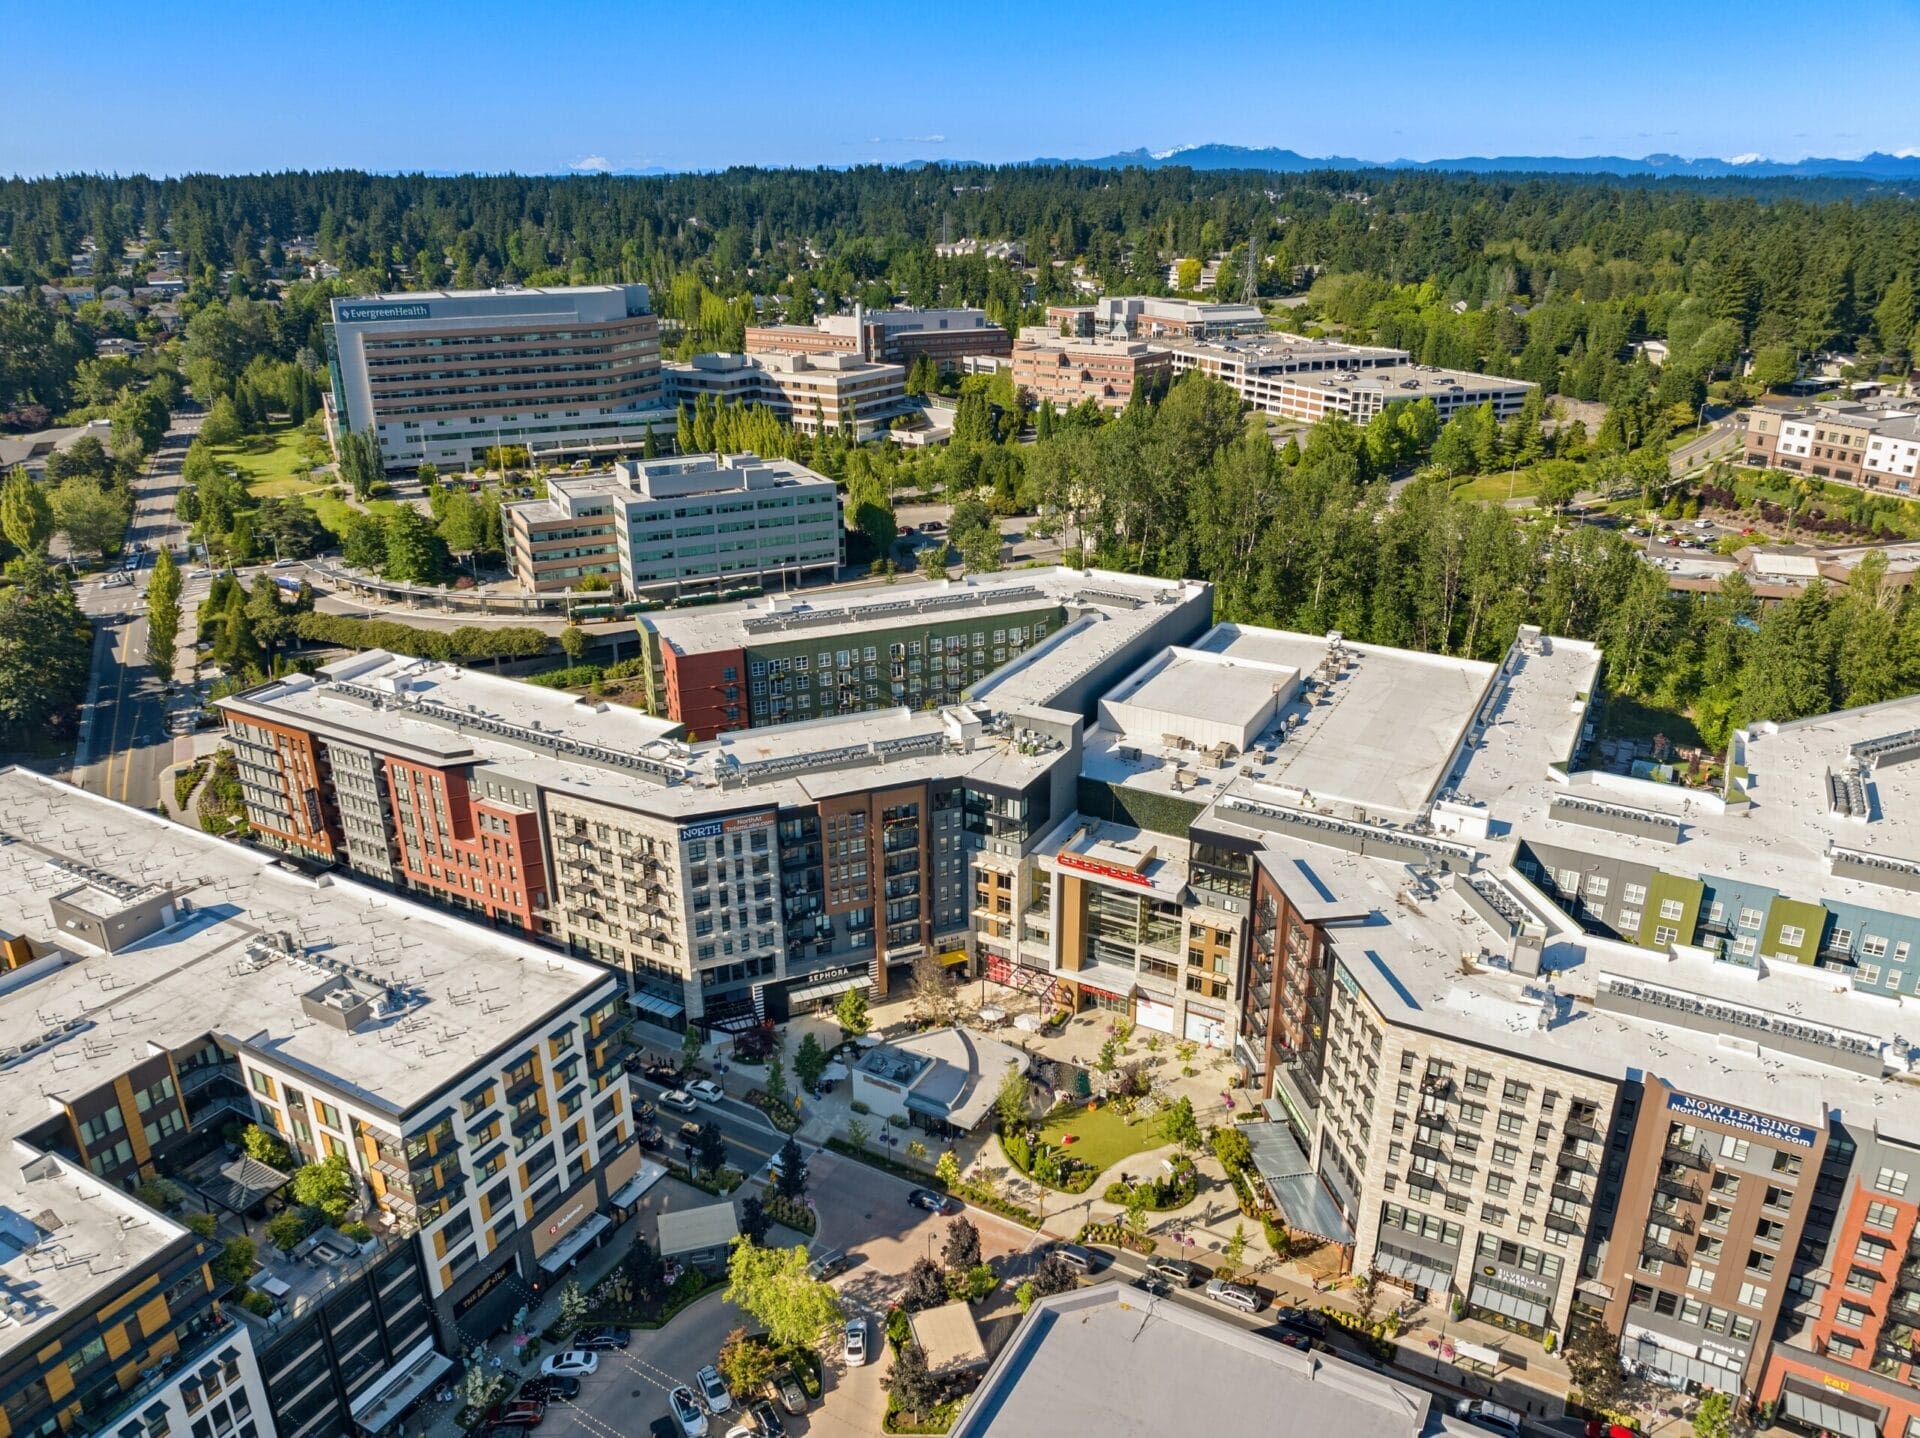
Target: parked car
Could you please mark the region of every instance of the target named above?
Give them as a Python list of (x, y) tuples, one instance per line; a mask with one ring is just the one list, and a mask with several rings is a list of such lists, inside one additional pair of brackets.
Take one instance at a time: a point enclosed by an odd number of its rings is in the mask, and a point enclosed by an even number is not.
[(1461, 1399), (1454, 1405), (1454, 1415), (1471, 1424), (1507, 1438), (1521, 1438), (1521, 1415), (1513, 1409), (1485, 1400)]
[(680, 1076), (680, 1069), (673, 1064), (657, 1061), (649, 1061), (644, 1066), (643, 1075), (648, 1080), (661, 1085), (674, 1085)]
[(271, 567), (275, 569), (283, 569), (293, 567), (300, 561), (292, 558), (281, 558), (275, 560)]
[(1257, 1312), (1262, 1304), (1261, 1294), (1256, 1289), (1215, 1277), (1207, 1282), (1204, 1289), (1205, 1296), (1213, 1301), (1249, 1314)]
[(763, 1438), (786, 1438), (787, 1426), (776, 1405), (763, 1398), (752, 1405), (750, 1412), (758, 1433)]
[(838, 1249), (828, 1249), (815, 1256), (808, 1266), (808, 1276), (816, 1281), (828, 1279), (846, 1270), (851, 1266), (851, 1262), (843, 1251)]
[(578, 1350), (599, 1351), (614, 1349), (624, 1350), (629, 1346), (631, 1333), (629, 1328), (619, 1325), (603, 1325), (583, 1330), (575, 1334), (571, 1341), (572, 1347)]
[(1636, 1438), (1634, 1432), (1625, 1426), (1600, 1419), (1587, 1419), (1585, 1426), (1585, 1438)]
[(769, 1384), (769, 1389), (786, 1413), (797, 1416), (805, 1412), (807, 1407), (806, 1393), (791, 1368), (780, 1370)]
[(1325, 1339), (1327, 1332), (1327, 1320), (1322, 1313), (1294, 1307), (1280, 1311), (1275, 1320), (1280, 1327), (1318, 1339)]
[(693, 1112), (697, 1106), (694, 1100), (687, 1091), (679, 1089), (670, 1089), (663, 1093), (659, 1101), (662, 1106), (681, 1112)]
[(1162, 1278), (1157, 1277), (1152, 1274), (1144, 1274), (1133, 1278), (1131, 1286), (1156, 1296), (1164, 1297), (1172, 1292), (1172, 1285)]
[(707, 1365), (699, 1370), (696, 1377), (702, 1395), (711, 1413), (717, 1415), (730, 1411), (733, 1406), (733, 1397), (715, 1366)]
[(642, 1148), (659, 1150), (665, 1146), (664, 1132), (658, 1124), (650, 1123), (643, 1123), (636, 1130), (636, 1137)]
[(575, 1348), (553, 1354), (544, 1360), (541, 1366), (542, 1376), (557, 1376), (580, 1377), (590, 1375), (597, 1371), (599, 1360), (596, 1353)]
[(535, 1401), (546, 1403), (557, 1401), (571, 1401), (580, 1393), (580, 1380), (572, 1377), (547, 1377), (535, 1376), (522, 1383), (514, 1401)]
[(1094, 1258), (1089, 1250), (1079, 1245), (1063, 1243), (1055, 1246), (1050, 1252), (1068, 1266), (1083, 1274), (1091, 1274), (1094, 1270)]
[(864, 1366), (867, 1360), (868, 1323), (864, 1317), (857, 1317), (846, 1322), (844, 1334), (844, 1358), (850, 1368)]
[(706, 1102), (717, 1102), (725, 1096), (723, 1088), (716, 1082), (706, 1079), (698, 1079), (687, 1083), (685, 1091), (694, 1098)]
[(708, 1432), (707, 1415), (691, 1389), (684, 1386), (677, 1386), (670, 1391), (669, 1398), (671, 1413), (685, 1438), (705, 1438)]
[(1313, 1352), (1313, 1339), (1306, 1334), (1292, 1329), (1283, 1327), (1276, 1330), (1272, 1335), (1279, 1343), (1302, 1352)]
[(537, 1428), (544, 1419), (545, 1403), (538, 1401), (516, 1399), (495, 1405), (485, 1413), (481, 1427), (486, 1428), (504, 1427), (517, 1428)]
[(1198, 1265), (1188, 1260), (1156, 1256), (1148, 1260), (1147, 1267), (1148, 1273), (1166, 1280), (1178, 1287), (1187, 1288), (1198, 1284), (1204, 1276)]
[(947, 1196), (926, 1188), (914, 1188), (907, 1197), (910, 1205), (936, 1215), (945, 1215), (960, 1212), (961, 1204)]

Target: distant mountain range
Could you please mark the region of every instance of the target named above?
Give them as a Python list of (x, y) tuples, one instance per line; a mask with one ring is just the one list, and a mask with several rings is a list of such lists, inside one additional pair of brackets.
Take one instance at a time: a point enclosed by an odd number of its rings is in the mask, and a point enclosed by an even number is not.
[(1202, 170), (1247, 170), (1294, 173), (1317, 170), (1387, 169), (1477, 173), (1604, 174), (1627, 176), (1707, 178), (1824, 178), (1872, 181), (1920, 181), (1920, 152), (1895, 154), (1874, 152), (1857, 159), (1809, 158), (1797, 161), (1774, 161), (1756, 154), (1722, 158), (1690, 158), (1663, 153), (1636, 158), (1613, 156), (1476, 156), (1422, 161), (1399, 159), (1382, 162), (1335, 156), (1309, 157), (1285, 148), (1203, 144), (1158, 151), (1139, 149), (1083, 160), (1040, 159), (1031, 163), (1046, 165), (1068, 163), (1110, 168), (1182, 166)]

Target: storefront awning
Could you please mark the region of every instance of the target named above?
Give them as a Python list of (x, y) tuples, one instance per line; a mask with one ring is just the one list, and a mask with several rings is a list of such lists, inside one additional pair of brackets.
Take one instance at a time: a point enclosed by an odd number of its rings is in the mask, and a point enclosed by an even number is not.
[(594, 1213), (539, 1259), (541, 1270), (550, 1273), (559, 1273), (590, 1243), (610, 1226), (611, 1221), (606, 1215)]
[(1826, 1430), (1843, 1438), (1878, 1438), (1886, 1416), (1885, 1410), (1825, 1389), (1815, 1389), (1790, 1377), (1783, 1382), (1781, 1396), (1786, 1414), (1806, 1426)]
[(1740, 1390), (1741, 1369), (1730, 1355), (1723, 1357), (1674, 1337), (1629, 1325), (1620, 1344), (1621, 1356), (1638, 1369), (1647, 1370), (1687, 1383), (1731, 1393)]
[(1437, 1261), (1382, 1243), (1377, 1245), (1374, 1262), (1384, 1272), (1394, 1279), (1433, 1291), (1445, 1293), (1450, 1290), (1452, 1282), (1452, 1270), (1441, 1266)]
[(805, 1001), (834, 996), (852, 989), (867, 986), (870, 976), (865, 971), (798, 985), (788, 991), (789, 1001)]
[(941, 952), (938, 956), (938, 963), (945, 967), (952, 967), (967, 963), (968, 955), (966, 949), (958, 949)]
[(1311, 1165), (1286, 1123), (1243, 1124), (1240, 1129), (1250, 1142), (1254, 1166), (1266, 1182), (1290, 1226), (1304, 1230), (1324, 1240), (1340, 1244), (1353, 1244), (1354, 1236), (1341, 1211), (1312, 1170)]
[(350, 1404), (355, 1424), (368, 1434), (380, 1434), (454, 1366), (452, 1361), (433, 1348), (431, 1339), (426, 1339)]
[(685, 1013), (685, 1007), (683, 1003), (641, 990), (630, 993), (628, 1001), (630, 1006), (641, 1012), (664, 1019), (677, 1019)]
[(667, 1170), (661, 1165), (650, 1160), (642, 1159), (638, 1172), (610, 1196), (610, 1202), (613, 1206), (623, 1208), (629, 1207), (667, 1174)]
[(1506, 1292), (1486, 1284), (1475, 1283), (1470, 1292), (1469, 1299), (1472, 1304), (1537, 1328), (1549, 1326), (1550, 1312), (1547, 1306)]

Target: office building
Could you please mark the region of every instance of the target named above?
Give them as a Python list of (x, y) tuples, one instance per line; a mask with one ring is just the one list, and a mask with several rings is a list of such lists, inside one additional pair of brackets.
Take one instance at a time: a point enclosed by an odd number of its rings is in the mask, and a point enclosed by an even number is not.
[(856, 353), (835, 351), (810, 353), (696, 354), (690, 362), (666, 365), (667, 394), (671, 405), (692, 407), (702, 398), (724, 405), (761, 406), (806, 434), (846, 430), (861, 439), (871, 438), (908, 409), (903, 365), (868, 361)]
[(481, 464), (491, 446), (525, 446), (537, 463), (587, 454), (639, 453), (651, 427), (670, 440), (674, 419), (662, 379), (657, 326), (646, 285), (408, 292), (334, 299), (326, 338), (331, 387), (326, 421), (335, 440), (342, 428), (375, 434), (386, 469), (411, 469), (426, 463), (457, 470)]
[(1920, 409), (1900, 402), (1872, 403), (1822, 402), (1791, 410), (1756, 407), (1746, 412), (1743, 455), (1745, 464), (1826, 480), (1869, 491), (1905, 497), (1914, 496), (1920, 465)]
[(1009, 356), (1013, 340), (1005, 328), (991, 322), (981, 310), (968, 308), (867, 310), (857, 304), (851, 314), (822, 317), (811, 326), (788, 324), (748, 327), (743, 344), (747, 355), (847, 353), (867, 360), (909, 366), (923, 355), (932, 357), (943, 369), (960, 369), (968, 356)]
[(739, 603), (640, 615), (644, 671), (654, 712), (702, 734), (893, 707), (923, 709), (960, 702), (989, 673), (1055, 638), (1084, 615), (1123, 612), (1149, 619), (1164, 643), (1199, 632), (1210, 600), (1209, 588), (1110, 573), (1051, 569), (972, 575), (949, 581), (898, 583), (879, 590), (829, 595), (774, 595)]
[(1112, 414), (1127, 408), (1138, 388), (1171, 374), (1171, 362), (1166, 352), (1141, 341), (1109, 337), (1067, 338), (1043, 326), (1023, 327), (1012, 351), (1012, 377), (1016, 386), (1026, 389), (1036, 404), (1048, 402), (1060, 410), (1090, 401)]
[(1344, 345), (1278, 332), (1255, 337), (1164, 341), (1175, 375), (1197, 370), (1228, 384), (1255, 410), (1308, 424), (1333, 414), (1362, 425), (1390, 403), (1432, 400), (1442, 422), (1461, 412), (1489, 403), (1500, 420), (1518, 413), (1533, 385), (1527, 382), (1413, 363), (1404, 351), (1388, 348)]
[(604, 472), (550, 478), (547, 497), (503, 506), (510, 563), (519, 584), (532, 591), (570, 590), (590, 575), (610, 579), (627, 596), (729, 588), (744, 583), (796, 583), (835, 577), (843, 558), (844, 537), (838, 485), (796, 462), (739, 454), (625, 461)]
[[(16, 1176), (0, 1203), (8, 1228), (6, 1348), (0, 1362), (14, 1432), (309, 1434), (386, 1431), (470, 1342), (499, 1328), (541, 1275), (604, 1232), (610, 1192), (639, 1164), (614, 1057), (619, 985), (602, 969), (474, 928), (338, 877), (307, 878), (272, 859), (19, 770), (0, 771), (0, 919), (9, 967), (0, 1059)], [(287, 1174), (225, 1158), (221, 1128), (247, 1119), (274, 1131), (298, 1163), (343, 1156), (370, 1233), (360, 1240), (323, 1226), (287, 1260), (268, 1248), (251, 1283), (274, 1304), (264, 1316), (219, 1301), (206, 1262), (215, 1249), (130, 1193), (145, 1180), (166, 1179), (215, 1212), (248, 1210), (286, 1184)]]
[(1108, 296), (1082, 306), (1048, 306), (1047, 325), (1054, 333), (1083, 337), (1173, 340), (1205, 340), (1265, 332), (1268, 323), (1258, 305), (1198, 301), (1167, 297)]

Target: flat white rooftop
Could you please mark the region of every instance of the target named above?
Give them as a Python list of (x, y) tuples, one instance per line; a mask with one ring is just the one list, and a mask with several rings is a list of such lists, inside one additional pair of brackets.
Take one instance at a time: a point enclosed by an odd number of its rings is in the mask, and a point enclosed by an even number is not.
[[(1205, 805), (1229, 792), (1343, 815), (1406, 822), (1421, 818), (1444, 784), (1500, 673), (1496, 665), (1276, 630), (1221, 623), (1174, 656), (1177, 666), (1158, 657), (1103, 701), (1103, 723), (1086, 738), (1085, 773), (1106, 783), (1176, 794)], [(1245, 732), (1238, 757), (1206, 755), (1228, 728)], [(1138, 702), (1141, 691), (1164, 707)]]
[(952, 1438), (1059, 1438), (1063, 1435), (1098, 1434), (1105, 1438), (1162, 1438), (1171, 1433), (1244, 1438), (1273, 1433), (1339, 1433), (1344, 1438), (1418, 1438), (1433, 1419), (1433, 1404), (1427, 1392), (1326, 1353), (1305, 1354), (1181, 1302), (1109, 1282), (1040, 1300), (1031, 1308), (954, 1425)]
[(313, 676), (296, 675), (255, 687), (226, 701), (229, 708), (270, 718), (277, 712), (310, 720), (319, 731), (343, 736), (378, 734), (394, 752), (415, 752), (438, 763), (483, 756), (488, 739), (534, 738), (550, 750), (563, 741), (647, 754), (682, 727), (626, 705), (615, 705), (442, 662), (370, 650), (319, 668)]
[[(260, 851), (242, 848), (16, 768), (0, 770), (0, 930), (59, 952), (7, 976), (0, 1011), (0, 1048), (26, 1051), (0, 1071), (0, 1135), (18, 1134), (47, 1120), (47, 1099), (76, 1097), (153, 1054), (211, 1033), (326, 1082), (399, 1119), (436, 1096), (488, 1055), (597, 988), (615, 989), (608, 972), (339, 877), (309, 878)], [(79, 865), (134, 888), (165, 887), (175, 896), (176, 922), (110, 955), (98, 952), (50, 918), (49, 899), (71, 888)], [(301, 996), (341, 979), (366, 996), (392, 995), (389, 1007), (351, 1030), (313, 1019)]]

